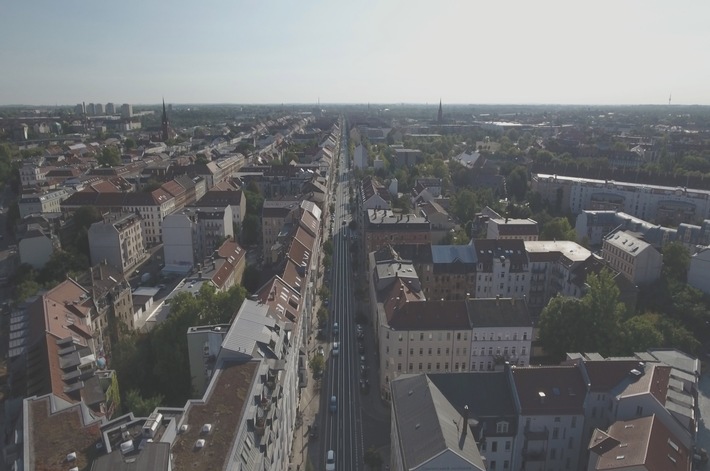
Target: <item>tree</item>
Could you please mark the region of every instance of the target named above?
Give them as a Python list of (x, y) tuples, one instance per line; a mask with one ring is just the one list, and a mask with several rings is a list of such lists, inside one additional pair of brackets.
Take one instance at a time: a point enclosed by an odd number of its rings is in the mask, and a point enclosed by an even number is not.
[(332, 255), (333, 251), (333, 243), (331, 239), (328, 239), (323, 245), (323, 250), (326, 255)]
[(247, 265), (244, 271), (242, 279), (242, 284), (246, 290), (250, 293), (255, 293), (261, 286), (261, 271), (254, 265)]
[(161, 395), (145, 398), (142, 397), (140, 391), (136, 389), (130, 389), (126, 395), (125, 402), (126, 409), (131, 412), (137, 417), (148, 417), (155, 409), (161, 405), (164, 399)]
[(319, 378), (322, 374), (324, 370), (325, 366), (325, 360), (323, 356), (316, 354), (309, 361), (309, 366), (315, 378)]
[(322, 301), (326, 301), (325, 300), (330, 298), (331, 294), (331, 293), (327, 286), (323, 285), (318, 291), (318, 294), (321, 300)]
[(672, 242), (663, 246), (663, 274), (670, 279), (682, 282), (686, 282), (690, 261), (690, 254), (687, 248), (680, 242)]
[(527, 191), (527, 172), (524, 166), (516, 166), (506, 178), (506, 186), (508, 191), (508, 195), (513, 197), (519, 201), (523, 201)]
[(126, 138), (124, 142), (124, 147), (125, 145), (126, 149), (134, 149), (136, 146), (137, 145), (135, 140), (134, 139), (129, 137), (130, 138)]
[(632, 317), (623, 323), (624, 338), (623, 345), (627, 351), (623, 352), (629, 355), (635, 352), (648, 350), (650, 348), (656, 348), (664, 346), (664, 336), (659, 330), (657, 326), (660, 320), (660, 315), (652, 313), (648, 313), (641, 315)]
[(551, 299), (541, 313), (539, 325), (539, 335), (540, 343), (553, 360), (562, 360), (566, 352), (599, 352), (605, 355), (615, 354), (622, 350), (622, 322), (625, 311), (623, 303), (619, 302), (619, 290), (610, 272), (605, 269), (598, 274), (590, 274), (587, 278), (589, 289), (582, 299), (560, 296)]
[(318, 309), (317, 313), (317, 317), (319, 326), (323, 326), (327, 325), (329, 316), (328, 310), (324, 307), (322, 306)]
[(258, 216), (253, 214), (247, 214), (244, 219), (242, 226), (242, 240), (245, 245), (254, 245), (258, 244), (260, 236), (259, 226), (260, 220)]
[(382, 465), (382, 458), (378, 451), (374, 447), (370, 447), (365, 453), (364, 458), (364, 462), (371, 470), (376, 471), (380, 470)]
[(116, 147), (112, 146), (106, 146), (102, 151), (97, 157), (97, 161), (100, 166), (105, 167), (112, 167), (121, 165), (121, 157), (119, 151)]
[(543, 229), (540, 235), (540, 240), (563, 240), (576, 241), (576, 232), (571, 226), (567, 218), (561, 217), (557, 217), (544, 224)]

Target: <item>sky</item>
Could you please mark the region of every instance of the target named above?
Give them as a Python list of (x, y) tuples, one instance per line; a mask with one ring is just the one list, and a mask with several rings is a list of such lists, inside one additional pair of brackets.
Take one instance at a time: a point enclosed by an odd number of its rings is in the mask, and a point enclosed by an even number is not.
[(672, 95), (672, 103), (710, 105), (710, 1), (603, 0), (584, 2), (541, 0), (429, 0), (199, 0), (123, 0), (117, 3), (101, 0), (6, 0), (0, 8), (0, 104), (71, 105), (82, 102), (156, 104), (164, 97), (167, 103), (424, 103), (499, 104), (665, 104)]

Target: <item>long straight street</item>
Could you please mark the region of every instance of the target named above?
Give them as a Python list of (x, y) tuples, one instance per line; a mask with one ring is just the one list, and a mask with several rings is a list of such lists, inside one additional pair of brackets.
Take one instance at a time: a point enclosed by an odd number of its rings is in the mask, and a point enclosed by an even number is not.
[[(358, 470), (363, 468), (362, 460), (364, 452), (363, 447), (362, 424), (359, 387), (360, 369), (356, 338), (353, 301), (353, 275), (349, 258), (348, 239), (349, 224), (348, 198), (349, 172), (347, 160), (346, 140), (342, 139), (339, 159), (333, 228), (333, 275), (330, 326), (331, 341), (340, 343), (339, 352), (336, 356), (331, 352), (327, 374), (327, 386), (324, 390), (326, 416), (325, 450), (334, 450), (336, 458), (336, 469)], [(336, 331), (333, 327), (336, 322), (340, 328)], [(331, 404), (333, 396), (336, 402)]]

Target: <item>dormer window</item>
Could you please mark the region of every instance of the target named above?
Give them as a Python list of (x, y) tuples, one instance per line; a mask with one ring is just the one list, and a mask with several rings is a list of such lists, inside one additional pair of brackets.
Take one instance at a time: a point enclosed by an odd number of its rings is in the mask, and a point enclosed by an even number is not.
[(507, 433), (508, 433), (509, 427), (509, 423), (504, 421), (503, 421), (496, 423), (496, 433), (500, 434)]

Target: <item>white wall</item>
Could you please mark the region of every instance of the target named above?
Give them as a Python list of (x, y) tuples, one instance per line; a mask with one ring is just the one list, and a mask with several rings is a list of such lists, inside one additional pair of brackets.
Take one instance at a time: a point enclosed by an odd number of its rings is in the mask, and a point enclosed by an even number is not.
[(162, 223), (164, 250), (164, 261), (166, 270), (177, 269), (184, 270), (194, 265), (194, 244), (193, 223), (188, 216), (179, 213), (167, 216)]
[(691, 257), (690, 265), (688, 275), (688, 284), (702, 291), (707, 294), (710, 294), (710, 248), (705, 248)]

